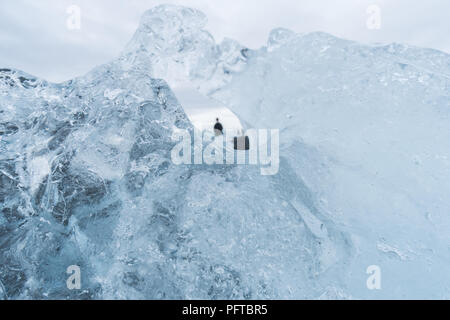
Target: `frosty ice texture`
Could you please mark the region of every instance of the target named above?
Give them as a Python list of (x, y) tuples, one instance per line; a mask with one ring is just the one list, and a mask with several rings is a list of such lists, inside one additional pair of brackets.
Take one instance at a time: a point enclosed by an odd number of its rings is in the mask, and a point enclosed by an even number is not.
[[(450, 283), (449, 157), (450, 59), (446, 53), (401, 45), (365, 46), (321, 33), (302, 35), (280, 28), (270, 34), (268, 45), (258, 50), (249, 50), (229, 38), (218, 45), (205, 29), (206, 17), (196, 10), (174, 6), (160, 6), (146, 12), (135, 35), (118, 60), (99, 67), (84, 76), (62, 84), (52, 84), (16, 70), (0, 69), (0, 294), (1, 298), (76, 299), (133, 298), (137, 299), (380, 298), (448, 298)], [(280, 129), (281, 161), (277, 176), (261, 176), (256, 166), (176, 166), (170, 161), (174, 128), (194, 130), (169, 87), (186, 82), (227, 104), (248, 127)], [(367, 266), (379, 264), (382, 274), (382, 291), (367, 290)], [(71, 291), (66, 288), (67, 266), (80, 265), (83, 289)]]

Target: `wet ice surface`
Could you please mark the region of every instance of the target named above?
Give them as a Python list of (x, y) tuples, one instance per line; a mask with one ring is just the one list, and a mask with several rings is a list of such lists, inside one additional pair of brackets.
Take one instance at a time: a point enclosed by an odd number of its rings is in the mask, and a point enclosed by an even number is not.
[[(364, 46), (319, 33), (299, 35), (281, 28), (270, 33), (268, 46), (254, 52), (229, 39), (219, 44), (203, 29), (207, 19), (200, 12), (182, 7), (160, 6), (144, 14), (138, 31), (119, 59), (97, 68), (85, 76), (60, 84), (51, 84), (16, 70), (0, 69), (0, 294), (1, 298), (78, 299), (133, 299), (384, 298), (448, 298), (450, 287), (448, 268), (450, 261), (449, 138), (450, 56), (433, 50), (394, 45), (382, 47)], [(171, 88), (185, 81), (231, 108), (246, 127), (281, 129), (280, 171), (276, 176), (262, 176), (257, 166), (175, 166), (169, 154), (176, 142), (170, 139), (175, 128), (194, 130)], [(82, 290), (69, 291), (66, 286), (66, 268), (72, 264), (82, 267)], [(366, 268), (377, 264), (382, 270), (382, 291), (369, 291), (366, 286)]]

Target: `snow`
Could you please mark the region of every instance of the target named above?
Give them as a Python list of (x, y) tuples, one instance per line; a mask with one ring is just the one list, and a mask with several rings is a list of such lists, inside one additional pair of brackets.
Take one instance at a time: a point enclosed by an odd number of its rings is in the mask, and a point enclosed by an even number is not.
[(201, 131), (206, 130), (211, 131), (216, 121), (218, 117), (225, 129), (232, 131), (237, 131), (242, 129), (242, 125), (237, 117), (223, 104), (201, 93), (194, 87), (182, 82), (178, 82), (175, 86), (170, 86), (180, 104), (182, 105), (184, 110), (195, 128)]

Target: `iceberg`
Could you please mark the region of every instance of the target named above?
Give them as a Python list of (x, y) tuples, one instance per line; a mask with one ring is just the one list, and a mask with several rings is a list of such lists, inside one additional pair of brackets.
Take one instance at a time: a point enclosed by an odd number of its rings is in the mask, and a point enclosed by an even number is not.
[[(253, 51), (228, 38), (218, 45), (205, 28), (207, 19), (202, 12), (181, 6), (162, 5), (145, 12), (135, 34), (118, 59), (98, 67), (84, 76), (56, 85), (14, 69), (0, 69), (0, 299), (360, 299), (449, 298), (450, 235), (449, 165), (450, 55), (438, 51), (395, 44), (384, 46), (364, 45), (322, 33), (300, 34), (282, 28), (271, 32), (267, 46)], [(248, 165), (174, 165), (170, 154), (177, 142), (171, 138), (177, 130), (195, 131), (176, 92), (185, 86), (230, 108), (246, 128), (280, 130), (280, 163), (277, 175), (262, 176), (258, 167)], [(81, 290), (69, 290), (66, 285), (68, 267), (75, 265), (81, 269)], [(370, 290), (367, 282), (374, 265), (381, 271), (381, 290)]]
[[(321, 33), (294, 36), (274, 49), (271, 42), (249, 61), (245, 70), (235, 75), (228, 84), (212, 92), (212, 96), (228, 105), (235, 114), (256, 127), (280, 128), (280, 152), (295, 173), (320, 200), (327, 215), (345, 233), (349, 235), (355, 254), (347, 266), (354, 278), (347, 281), (352, 295), (361, 298), (430, 298), (441, 299), (448, 298), (450, 279), (448, 274), (450, 222), (448, 218), (450, 182), (449, 169), (450, 143), (449, 137), (450, 83), (450, 56), (442, 52), (403, 45), (370, 46), (340, 39)], [(367, 277), (364, 270), (372, 265), (379, 266), (383, 277), (382, 290), (368, 290), (360, 278)]]

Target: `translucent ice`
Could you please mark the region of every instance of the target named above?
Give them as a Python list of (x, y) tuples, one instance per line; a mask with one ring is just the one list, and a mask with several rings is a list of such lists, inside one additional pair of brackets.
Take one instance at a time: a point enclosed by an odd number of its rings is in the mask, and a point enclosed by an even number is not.
[[(16, 70), (0, 69), (0, 298), (80, 299), (127, 298), (145, 299), (372, 298), (448, 298), (449, 286), (450, 175), (449, 164), (450, 56), (441, 52), (401, 45), (365, 46), (321, 33), (298, 35), (282, 28), (272, 32), (267, 46), (253, 52), (228, 38), (218, 45), (205, 29), (206, 17), (196, 10), (174, 6), (159, 6), (145, 13), (136, 33), (118, 60), (99, 67), (84, 76), (62, 84), (52, 84)], [(187, 84), (229, 106), (247, 127), (280, 129), (280, 169), (276, 176), (262, 176), (258, 167), (247, 165), (176, 165), (171, 161), (172, 133), (176, 128), (194, 131), (171, 88)], [(82, 289), (71, 291), (66, 287), (67, 267), (78, 264), (82, 273)], [(368, 290), (366, 269), (373, 264), (381, 268), (382, 290)]]

